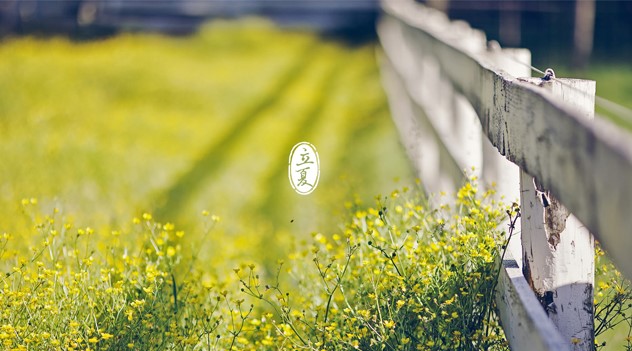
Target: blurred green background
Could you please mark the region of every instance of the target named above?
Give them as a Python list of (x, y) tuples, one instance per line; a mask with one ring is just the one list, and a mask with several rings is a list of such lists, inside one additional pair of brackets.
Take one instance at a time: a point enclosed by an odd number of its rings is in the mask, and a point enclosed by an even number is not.
[[(15, 232), (23, 228), (20, 199), (36, 198), (45, 212), (57, 206), (81, 225), (121, 226), (145, 211), (163, 222), (171, 221), (188, 230), (200, 230), (200, 212), (205, 209), (223, 218), (221, 239), (213, 239), (214, 250), (227, 250), (237, 244), (230, 239), (241, 234), (249, 245), (238, 252), (275, 263), (290, 237), (306, 237), (313, 231), (331, 232), (337, 225), (346, 201), (371, 201), (374, 195), (394, 189), (396, 177), (411, 180), (412, 174), (388, 112), (375, 58), (374, 43), (353, 47), (322, 39), (306, 31), (283, 32), (264, 20), (246, 20), (237, 22), (216, 22), (187, 37), (168, 37), (156, 34), (128, 34), (84, 43), (61, 38), (47, 39), (24, 38), (7, 40), (0, 47), (0, 178), (2, 182), (0, 194), (1, 230)], [(291, 187), (287, 175), (287, 160), (292, 147), (301, 140), (315, 144), (321, 160), (321, 180), (316, 190), (308, 196), (297, 195)]]

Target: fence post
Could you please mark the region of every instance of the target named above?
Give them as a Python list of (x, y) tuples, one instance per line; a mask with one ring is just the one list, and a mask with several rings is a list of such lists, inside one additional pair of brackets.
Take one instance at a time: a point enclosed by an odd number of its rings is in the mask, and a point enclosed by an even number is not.
[[(523, 273), (549, 317), (557, 327), (561, 334), (574, 350), (592, 350), (594, 342), (593, 292), (594, 276), (594, 239), (585, 227), (535, 179), (525, 172), (521, 172), (521, 190)], [(575, 79), (558, 79), (546, 81), (533, 77), (530, 81), (549, 91), (580, 111), (588, 118), (594, 118), (595, 82)], [(573, 160), (559, 160), (559, 162), (573, 162)], [(572, 178), (564, 181), (573, 182)]]
[[(508, 160), (502, 155), (498, 151), (487, 138), (483, 137), (483, 179), (488, 187), (492, 181), (496, 183), (496, 190), (499, 198), (509, 204), (514, 201), (519, 201), (520, 197), (520, 168), (515, 164)], [(495, 66), (515, 77), (531, 77), (531, 52), (527, 49), (518, 49), (514, 48), (506, 49), (501, 49), (497, 42), (491, 41), (488, 45), (488, 51), (489, 57)], [(522, 249), (519, 235), (515, 235), (509, 242), (509, 250), (521, 269), (522, 266)], [(514, 234), (519, 234), (521, 231), (520, 221), (515, 226)], [(505, 229), (508, 220), (502, 225)]]

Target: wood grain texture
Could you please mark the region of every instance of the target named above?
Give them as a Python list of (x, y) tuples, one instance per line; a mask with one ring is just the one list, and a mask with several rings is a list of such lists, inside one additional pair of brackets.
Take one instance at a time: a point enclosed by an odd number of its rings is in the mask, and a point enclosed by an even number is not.
[[(521, 190), (523, 265), (523, 274), (553, 322), (567, 342), (572, 342), (574, 350), (594, 350), (594, 340), (593, 289), (594, 283), (594, 238), (576, 217), (569, 212), (563, 204), (545, 189), (541, 189), (538, 181), (522, 171), (521, 178)], [(589, 119), (594, 118), (594, 103), (595, 81), (565, 79), (564, 84), (557, 82), (543, 82), (538, 78), (524, 80), (537, 85), (542, 89), (548, 89), (553, 94), (576, 108), (579, 115)]]
[(384, 56), (380, 56), (382, 81), (386, 91), (395, 124), (399, 132), (401, 141), (413, 165), (416, 174), (423, 182), (425, 189), (431, 194), (437, 194), (443, 191), (452, 192), (456, 189), (456, 185), (461, 183), (466, 179), (456, 162), (451, 158), (450, 154), (429, 122), (423, 110), (414, 104), (401, 78), (397, 73), (390, 60)]
[(508, 251), (503, 264), (503, 268), (500, 275), (497, 288), (496, 301), (500, 313), (503, 329), (512, 350), (547, 351), (566, 351), (571, 349), (569, 344), (564, 340), (539, 304), (530, 287), (522, 275), (522, 271)]

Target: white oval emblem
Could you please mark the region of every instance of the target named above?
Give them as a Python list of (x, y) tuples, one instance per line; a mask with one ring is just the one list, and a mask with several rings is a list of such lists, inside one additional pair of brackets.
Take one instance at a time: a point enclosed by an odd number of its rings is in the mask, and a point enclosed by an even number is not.
[(310, 194), (316, 187), (318, 183), (320, 174), (320, 166), (318, 154), (315, 147), (311, 144), (307, 142), (300, 142), (293, 147), (289, 156), (288, 175), (292, 187), (298, 194), (305, 195)]

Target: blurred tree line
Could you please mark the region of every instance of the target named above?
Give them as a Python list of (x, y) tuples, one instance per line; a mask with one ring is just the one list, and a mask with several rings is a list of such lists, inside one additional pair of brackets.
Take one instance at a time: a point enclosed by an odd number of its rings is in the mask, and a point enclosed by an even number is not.
[[(379, 12), (379, 0), (113, 0), (1, 0), (0, 5), (0, 35), (8, 35), (64, 33), (79, 38), (90, 38), (96, 35), (106, 35), (121, 31), (148, 30), (179, 34), (190, 34), (203, 22), (211, 18), (236, 18), (253, 14), (266, 17), (286, 27), (307, 27), (324, 32), (341, 34), (355, 41), (375, 40), (374, 24)], [(584, 68), (591, 58), (632, 62), (632, 1), (586, 0), (556, 1), (526, 0), (417, 0), (444, 11), (453, 19), (462, 19), (485, 32), (489, 39), (494, 39), (508, 47), (525, 47), (532, 50), (535, 65), (545, 65), (551, 62), (569, 62), (576, 68)]]
[(630, 64), (632, 55), (632, 1), (585, 0), (563, 1), (540, 1), (536, 0), (496, 1), (426, 0), (427, 4), (445, 12), (453, 19), (462, 19), (470, 23), (473, 27), (481, 29), (487, 34), (488, 38), (498, 40), (504, 47), (525, 47), (531, 49), (535, 66), (545, 65), (549, 62), (567, 62), (577, 69), (585, 68), (592, 57), (598, 60), (615, 60)]

